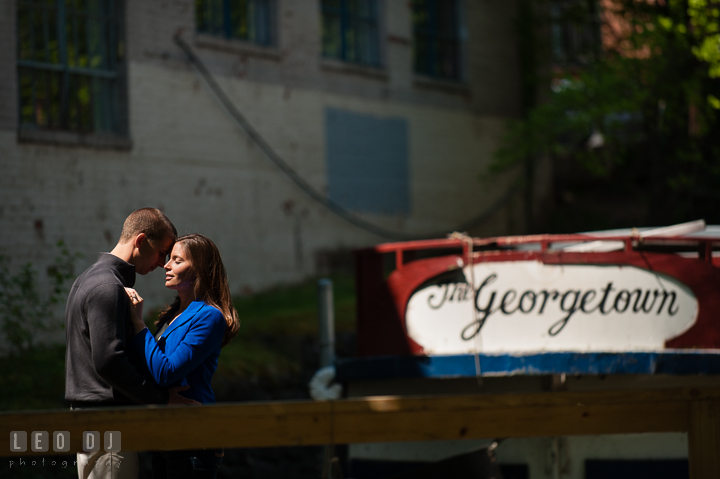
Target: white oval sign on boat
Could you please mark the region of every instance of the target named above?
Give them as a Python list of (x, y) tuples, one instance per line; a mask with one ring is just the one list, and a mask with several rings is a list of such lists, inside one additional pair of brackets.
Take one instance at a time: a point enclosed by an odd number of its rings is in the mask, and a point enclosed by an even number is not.
[(671, 277), (631, 266), (561, 265), (548, 265), (535, 261), (477, 263), (473, 266), (475, 291), (469, 285), (471, 275), (468, 266), (463, 271), (466, 281), (459, 277), (428, 285), (415, 292), (407, 303), (406, 320), (408, 335), (424, 348), (426, 354), (460, 354), (478, 352), (599, 351), (650, 351), (664, 349), (665, 342), (689, 329), (696, 320), (699, 303), (689, 288)]

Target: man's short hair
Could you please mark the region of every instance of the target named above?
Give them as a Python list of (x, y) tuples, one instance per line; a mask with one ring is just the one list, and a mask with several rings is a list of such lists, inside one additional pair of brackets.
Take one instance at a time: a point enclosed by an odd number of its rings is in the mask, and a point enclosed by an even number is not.
[(144, 233), (149, 240), (154, 242), (161, 241), (170, 236), (177, 239), (177, 231), (174, 225), (164, 213), (157, 209), (153, 208), (142, 208), (131, 213), (125, 220), (120, 238), (120, 243), (126, 243), (131, 240), (140, 233)]

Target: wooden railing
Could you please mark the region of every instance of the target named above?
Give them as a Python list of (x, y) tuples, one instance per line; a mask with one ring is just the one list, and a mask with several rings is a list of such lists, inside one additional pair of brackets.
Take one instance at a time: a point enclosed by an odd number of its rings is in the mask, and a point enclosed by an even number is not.
[[(616, 391), (552, 392), (525, 394), (401, 397), (384, 396), (328, 401), (294, 401), (224, 404), (199, 407), (136, 407), (73, 411), (12, 412), (0, 414), (0, 428), (7, 439), (13, 431), (49, 431), (69, 431), (72, 451), (81, 450), (82, 431), (120, 431), (123, 450), (186, 449), (204, 447), (225, 447), (229, 448), (485, 438), (614, 434), (654, 432), (688, 432), (690, 475), (691, 479), (720, 478), (720, 388)], [(14, 455), (9, 448), (0, 448), (0, 455)], [(28, 452), (21, 455), (45, 454)]]

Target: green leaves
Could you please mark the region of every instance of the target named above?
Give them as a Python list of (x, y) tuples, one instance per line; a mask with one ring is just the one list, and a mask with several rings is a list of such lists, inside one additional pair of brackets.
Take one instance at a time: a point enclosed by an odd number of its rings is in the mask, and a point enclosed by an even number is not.
[(40, 286), (36, 271), (31, 263), (27, 263), (14, 273), (9, 269), (9, 258), (5, 255), (0, 254), (0, 330), (14, 352), (22, 353), (34, 347), (34, 339), (38, 332), (59, 329), (62, 325), (62, 319), (58, 318), (57, 307), (66, 299), (66, 286), (74, 277), (73, 265), (79, 254), (71, 254), (63, 241), (57, 242), (58, 254), (54, 263), (47, 270), (48, 283), (46, 289)]
[[(692, 53), (700, 60), (708, 64), (708, 74), (710, 78), (720, 78), (720, 1), (714, 0), (689, 0), (688, 13), (690, 19), (691, 29), (691, 33), (695, 40), (695, 44), (692, 48)], [(713, 98), (718, 99), (712, 95), (708, 97), (708, 103), (714, 108), (719, 108), (717, 102), (713, 102)]]
[[(511, 121), (490, 171), (501, 170), (549, 156), (558, 160), (571, 161), (597, 177), (612, 177), (631, 185), (642, 180), (656, 189), (659, 196), (681, 214), (692, 215), (706, 214), (692, 206), (692, 201), (712, 205), (711, 195), (720, 189), (720, 66), (720, 0), (670, 0), (663, 2), (638, 2), (634, 0), (613, 0), (603, 3), (603, 53), (595, 62), (585, 67), (553, 65), (551, 78), (538, 79), (541, 88), (550, 83), (552, 91), (547, 101), (530, 108), (524, 119)], [(542, 32), (544, 28), (536, 26), (535, 31)]]
[(708, 75), (712, 78), (720, 78), (720, 1), (716, 0), (689, 0), (687, 13), (690, 19), (691, 29), (691, 34), (695, 40), (695, 44), (692, 48), (692, 53), (700, 60), (708, 64)]
[(716, 109), (720, 109), (720, 99), (712, 94), (708, 94), (707, 97), (708, 104), (713, 108)]

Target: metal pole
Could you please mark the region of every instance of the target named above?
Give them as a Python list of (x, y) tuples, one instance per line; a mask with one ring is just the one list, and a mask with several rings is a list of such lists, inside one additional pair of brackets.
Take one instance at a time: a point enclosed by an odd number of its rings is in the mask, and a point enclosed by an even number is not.
[(333, 291), (332, 280), (326, 278), (318, 279), (318, 308), (319, 330), (320, 366), (323, 367), (334, 365), (335, 357), (334, 316)]

